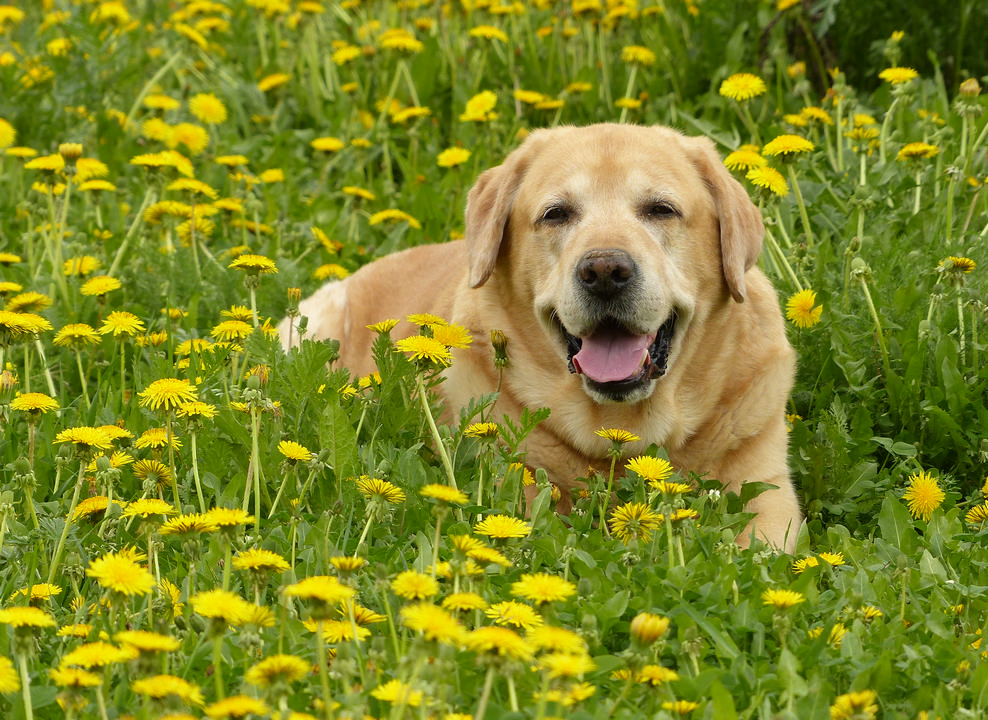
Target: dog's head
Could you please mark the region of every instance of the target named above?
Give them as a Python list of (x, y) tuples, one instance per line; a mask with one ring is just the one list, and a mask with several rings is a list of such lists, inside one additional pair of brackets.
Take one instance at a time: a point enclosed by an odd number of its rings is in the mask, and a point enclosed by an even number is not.
[(756, 263), (764, 230), (760, 214), (742, 187), (725, 170), (710, 140), (687, 137), (667, 128), (618, 125), (537, 130), (499, 166), (483, 173), (469, 194), (465, 221), (471, 286), (480, 287), (493, 275), (529, 304), (562, 363), (582, 376), (585, 391), (597, 402), (637, 402), (646, 399), (675, 362), (691, 327), (699, 325), (718, 304), (745, 301), (745, 273)]

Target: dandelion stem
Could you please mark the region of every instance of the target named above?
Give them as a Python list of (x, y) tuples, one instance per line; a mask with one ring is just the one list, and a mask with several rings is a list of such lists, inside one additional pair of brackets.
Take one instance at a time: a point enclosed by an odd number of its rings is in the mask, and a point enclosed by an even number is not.
[(223, 633), (217, 633), (215, 638), (213, 638), (213, 671), (216, 696), (216, 701), (224, 700), (225, 696), (222, 667), (222, 655)]
[[(638, 68), (638, 64), (632, 64), (628, 82), (624, 97), (630, 98), (634, 87)], [(628, 107), (623, 107), (620, 115), (619, 122), (623, 124), (626, 120), (628, 112)]]
[(890, 373), (890, 364), (888, 352), (885, 342), (883, 328), (873, 301), (866, 279), (862, 276), (858, 276), (858, 280), (861, 286), (871, 315), (875, 326), (876, 336), (882, 355), (885, 372)]
[(206, 513), (205, 503), (202, 491), (200, 477), (198, 469), (197, 442), (197, 434), (193, 431), (191, 434), (191, 454), (193, 474), (201, 512)]
[(80, 467), (73, 495), (68, 512), (66, 516), (64, 526), (52, 558), (47, 581), (49, 584), (53, 583), (54, 579), (57, 574), (69, 529), (72, 523), (72, 519), (85, 479), (86, 461), (80, 458)]
[(422, 373), (416, 373), (416, 385), (421, 404), (434, 441), (436, 445), (436, 449), (439, 454), (450, 485), (454, 489), (458, 489), (455, 478), (451, 461), (446, 447), (439, 433), (438, 428), (433, 417), (427, 391), (424, 384)]
[(616, 464), (618, 456), (617, 452), (611, 451), (611, 462), (608, 483), (605, 493), (601, 501), (600, 514), (600, 522), (604, 529), (604, 533), (608, 537), (612, 536), (606, 522), (606, 513), (612, 493)]
[(333, 716), (332, 699), (330, 688), (326, 656), (324, 633), (324, 621), (320, 618), (317, 622), (317, 631), (315, 635), (317, 661), (323, 697), (324, 709), (324, 715), (327, 719), (332, 720)]
[(118, 248), (108, 274), (114, 277), (125, 255), (130, 243), (140, 227), (143, 223), (144, 213), (153, 200), (156, 194), (153, 188), (149, 187), (141, 206), (137, 212), (121, 244)]
[(25, 716), (29, 720), (33, 720), (33, 709), (30, 688), (30, 677), (28, 669), (28, 660), (26, 652), (19, 652), (18, 657), (21, 681), (21, 685)]
[(808, 213), (802, 193), (796, 177), (795, 169), (792, 164), (788, 166), (790, 180), (799, 210), (806, 237), (806, 244), (808, 248), (812, 248), (814, 244), (814, 238), (809, 219)]
[(76, 350), (76, 354), (77, 366), (82, 387), (85, 410), (89, 411), (91, 404), (87, 386), (87, 380), (82, 361), (81, 355), (81, 351)]
[(477, 709), (474, 715), (474, 720), (483, 720), (492, 689), (495, 671), (493, 665), (488, 667), (481, 695), (479, 700)]

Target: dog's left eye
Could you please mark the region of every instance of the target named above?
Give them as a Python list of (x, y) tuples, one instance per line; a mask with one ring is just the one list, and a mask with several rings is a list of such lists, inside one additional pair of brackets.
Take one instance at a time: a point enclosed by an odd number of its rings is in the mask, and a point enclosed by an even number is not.
[(641, 212), (644, 217), (652, 219), (663, 219), (673, 217), (677, 217), (681, 214), (676, 206), (666, 201), (655, 201), (646, 203), (642, 208)]

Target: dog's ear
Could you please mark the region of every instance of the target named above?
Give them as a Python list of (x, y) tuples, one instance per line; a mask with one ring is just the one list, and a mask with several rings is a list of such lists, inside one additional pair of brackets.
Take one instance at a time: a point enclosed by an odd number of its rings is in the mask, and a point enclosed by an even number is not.
[(731, 176), (723, 164), (711, 140), (701, 137), (688, 138), (693, 161), (699, 170), (713, 197), (718, 214), (723, 271), (726, 283), (734, 300), (740, 303), (746, 298), (745, 274), (758, 260), (765, 230), (761, 214), (741, 184)]
[(468, 194), (465, 215), (465, 232), (470, 286), (475, 288), (484, 284), (493, 272), (505, 235), (513, 201), (535, 148), (539, 143), (540, 132), (535, 132), (518, 148), (508, 155), (503, 163), (482, 173)]

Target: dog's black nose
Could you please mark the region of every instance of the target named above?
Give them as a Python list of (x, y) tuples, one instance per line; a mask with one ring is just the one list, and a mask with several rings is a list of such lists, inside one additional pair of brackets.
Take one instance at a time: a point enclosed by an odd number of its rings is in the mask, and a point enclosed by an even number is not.
[(588, 292), (600, 297), (610, 297), (620, 292), (634, 279), (637, 272), (636, 264), (629, 254), (623, 250), (613, 249), (588, 251), (578, 262), (576, 271), (579, 282)]

